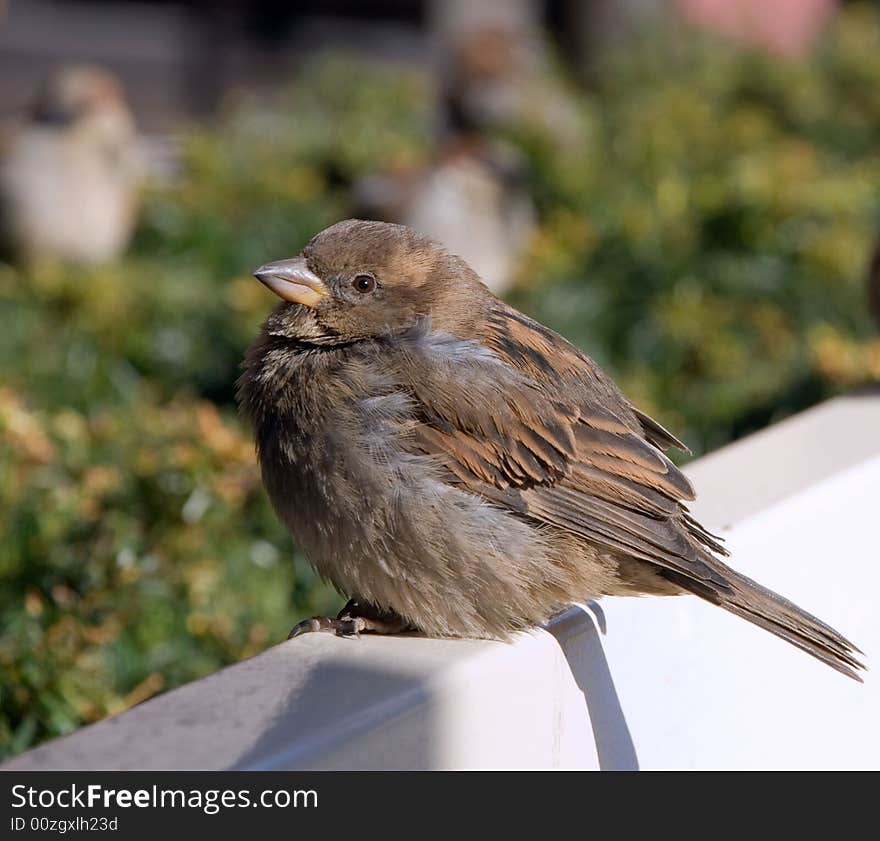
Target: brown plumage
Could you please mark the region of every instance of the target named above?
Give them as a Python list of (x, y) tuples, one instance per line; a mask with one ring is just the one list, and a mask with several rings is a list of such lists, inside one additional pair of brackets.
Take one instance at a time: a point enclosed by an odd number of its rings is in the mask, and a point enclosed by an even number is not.
[(265, 485), (276, 510), (319, 573), (354, 600), (339, 618), (312, 620), (304, 627), (386, 631), (411, 627), (436, 635), (501, 637), (540, 622), (571, 602), (607, 595), (693, 593), (768, 630), (852, 678), (862, 666), (854, 657), (855, 647), (832, 628), (723, 564), (724, 547), (689, 515), (685, 502), (695, 498), (691, 484), (662, 451), (671, 446), (685, 448), (672, 434), (632, 406), (596, 364), (560, 336), (495, 298), (463, 261), (405, 227), (350, 219), (321, 232), (297, 258), (260, 267), (255, 275), (282, 298), (248, 355), (239, 385), (241, 406), (254, 425)]

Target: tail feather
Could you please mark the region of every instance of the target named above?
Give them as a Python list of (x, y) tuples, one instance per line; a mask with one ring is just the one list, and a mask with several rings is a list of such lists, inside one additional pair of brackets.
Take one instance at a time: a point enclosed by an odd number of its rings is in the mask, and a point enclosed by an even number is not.
[(728, 585), (725, 589), (691, 578), (676, 571), (665, 569), (663, 575), (682, 588), (766, 630), (809, 654), (839, 672), (862, 683), (858, 671), (866, 668), (854, 655), (862, 653), (856, 646), (834, 629), (786, 599), (722, 564), (716, 559), (713, 565), (723, 572)]

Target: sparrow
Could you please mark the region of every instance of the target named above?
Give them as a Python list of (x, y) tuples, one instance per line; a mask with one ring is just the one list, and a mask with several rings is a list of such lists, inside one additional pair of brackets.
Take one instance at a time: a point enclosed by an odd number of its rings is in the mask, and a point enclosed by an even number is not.
[[(443, 13), (455, 18), (463, 12), (463, 17), (438, 26), (443, 122), (448, 130), (459, 132), (527, 131), (529, 135), (540, 135), (557, 152), (582, 154), (589, 127), (579, 103), (562, 77), (539, 27), (532, 21), (511, 19), (502, 3), (496, 8), (484, 8), (485, 4), (461, 2), (456, 13), (449, 3), (437, 4)], [(501, 13), (501, 18), (493, 19), (496, 11)]]
[(377, 220), (401, 223), (439, 241), (447, 248), (465, 259), (494, 293), (501, 294), (515, 284), (518, 261), (536, 231), (536, 210), (525, 185), (523, 167), (513, 150), (472, 136), (459, 135), (442, 144), (433, 161), (421, 169), (365, 176), (354, 185), (354, 201), (357, 215)]
[(314, 236), (298, 257), (264, 264), (253, 274), (281, 299), (246, 355), (237, 389), (241, 409), (253, 426), (263, 482), (275, 510), (317, 572), (351, 600), (337, 617), (309, 618), (290, 633), (327, 629), (343, 635), (413, 631), (444, 637), (509, 638), (514, 632), (540, 624), (570, 604), (604, 596), (694, 594), (773, 633), (857, 681), (857, 648), (831, 627), (724, 564), (722, 544), (689, 514), (686, 503), (696, 497), (689, 481), (663, 452), (670, 447), (686, 449), (680, 440), (629, 402), (597, 364), (559, 335), (495, 297), (461, 258), (404, 225), (347, 219)]
[(121, 87), (114, 77), (100, 68), (76, 65), (63, 69), (48, 80), (36, 96), (27, 119), (0, 138), (0, 244), (5, 255), (23, 262), (50, 260), (81, 264), (98, 264), (118, 258), (128, 245), (136, 218), (137, 194), (143, 171), (135, 127)]

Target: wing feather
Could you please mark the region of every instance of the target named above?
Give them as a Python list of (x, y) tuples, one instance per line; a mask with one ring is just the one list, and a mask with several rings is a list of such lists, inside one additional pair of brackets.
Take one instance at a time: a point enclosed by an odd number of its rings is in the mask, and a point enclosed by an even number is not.
[(694, 490), (687, 478), (661, 451), (668, 447), (687, 448), (662, 426), (630, 404), (598, 366), (553, 332), (497, 301), (486, 335), (466, 340), (434, 332), (425, 323), (407, 335), (389, 340), (387, 361), (394, 368), (394, 354), (398, 353), (397, 379), (411, 396), (417, 417), (407, 441), (414, 452), (430, 455), (447, 470), (448, 481), (539, 524), (554, 526), (587, 541), (648, 562), (673, 583), (763, 627), (853, 678), (860, 665), (852, 656), (854, 645), (819, 620), (732, 570), (712, 553), (727, 554), (720, 542), (691, 516), (683, 502), (694, 499)]

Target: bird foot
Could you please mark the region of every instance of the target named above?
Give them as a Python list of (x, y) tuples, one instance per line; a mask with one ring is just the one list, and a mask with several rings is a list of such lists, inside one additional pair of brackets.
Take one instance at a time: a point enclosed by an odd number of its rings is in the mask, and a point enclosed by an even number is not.
[(351, 599), (335, 618), (329, 617), (313, 617), (297, 624), (289, 633), (288, 639), (312, 632), (330, 631), (341, 637), (358, 638), (361, 633), (392, 634), (415, 630), (407, 621), (391, 612), (380, 611), (372, 606)]

